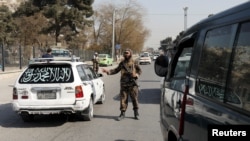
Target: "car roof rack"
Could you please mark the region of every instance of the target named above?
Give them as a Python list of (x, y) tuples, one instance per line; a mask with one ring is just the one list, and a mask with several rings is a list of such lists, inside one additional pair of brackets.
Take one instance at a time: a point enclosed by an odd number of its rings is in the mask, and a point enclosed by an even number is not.
[(30, 60), (32, 63), (39, 62), (46, 62), (46, 60), (48, 64), (50, 61), (64, 61), (79, 62), (80, 61), (80, 57), (73, 56), (71, 57), (60, 57), (46, 58), (34, 58)]

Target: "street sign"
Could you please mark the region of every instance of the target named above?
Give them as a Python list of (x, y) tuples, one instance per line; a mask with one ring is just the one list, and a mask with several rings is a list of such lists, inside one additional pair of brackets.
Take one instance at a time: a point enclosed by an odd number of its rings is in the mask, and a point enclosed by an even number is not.
[(115, 48), (118, 49), (122, 48), (121, 47), (121, 45), (120, 44), (116, 44)]

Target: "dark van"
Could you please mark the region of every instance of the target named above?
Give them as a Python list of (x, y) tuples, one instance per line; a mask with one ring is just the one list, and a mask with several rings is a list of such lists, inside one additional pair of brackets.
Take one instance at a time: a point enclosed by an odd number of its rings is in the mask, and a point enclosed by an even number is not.
[(169, 141), (207, 141), (209, 134), (208, 126), (213, 125), (250, 125), (250, 2), (247, 2), (209, 17), (196, 24), (185, 31), (181, 39), (174, 49), (175, 54), (169, 62), (168, 56), (160, 56), (155, 60), (154, 69), (157, 75), (164, 78), (162, 89), (160, 109), (161, 127), (164, 140)]

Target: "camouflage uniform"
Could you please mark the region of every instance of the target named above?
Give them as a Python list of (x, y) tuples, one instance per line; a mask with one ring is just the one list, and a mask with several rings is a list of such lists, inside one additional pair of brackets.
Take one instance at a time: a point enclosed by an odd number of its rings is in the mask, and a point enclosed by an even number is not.
[[(120, 110), (124, 112), (127, 110), (128, 104), (128, 95), (130, 95), (132, 102), (133, 106), (133, 110), (137, 110), (139, 109), (138, 102), (138, 94), (139, 90), (137, 84), (137, 78), (132, 78), (132, 74), (131, 74), (134, 70), (139, 76), (142, 72), (141, 69), (138, 64), (138, 62), (135, 62), (132, 58), (132, 57), (128, 60), (124, 60), (120, 62), (118, 66), (114, 69), (112, 69), (109, 71), (109, 75), (118, 74), (116, 73), (121, 72), (120, 85)], [(128, 72), (124, 67), (125, 65), (128, 70)], [(132, 79), (136, 80), (134, 81), (130, 80)], [(136, 84), (134, 83), (135, 81), (136, 83)]]
[(99, 67), (99, 59), (97, 55), (98, 54), (95, 54), (92, 60), (93, 64), (93, 70), (97, 73), (98, 73)]

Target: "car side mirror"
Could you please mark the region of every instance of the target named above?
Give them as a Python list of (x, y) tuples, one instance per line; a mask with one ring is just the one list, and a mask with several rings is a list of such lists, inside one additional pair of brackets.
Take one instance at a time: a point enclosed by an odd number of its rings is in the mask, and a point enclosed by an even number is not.
[(169, 60), (167, 56), (163, 55), (162, 55), (158, 57), (157, 57), (154, 64), (154, 68), (155, 74), (161, 77), (165, 77), (167, 75), (168, 71)]

